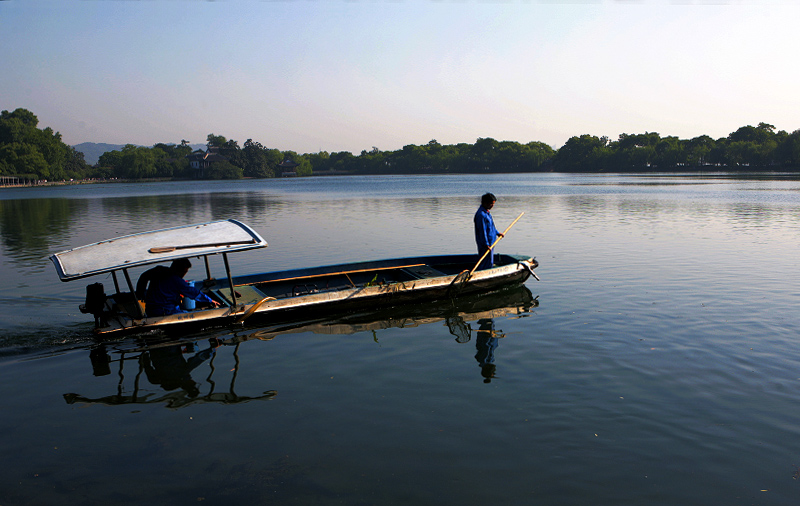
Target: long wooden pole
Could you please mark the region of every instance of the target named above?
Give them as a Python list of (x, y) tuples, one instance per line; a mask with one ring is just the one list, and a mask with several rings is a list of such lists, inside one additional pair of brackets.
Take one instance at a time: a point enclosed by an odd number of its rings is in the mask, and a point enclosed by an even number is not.
[(488, 254), (492, 251), (495, 246), (506, 234), (513, 226), (524, 214), (523, 211), (503, 232), (494, 242), (480, 258), (476, 264), (473, 268), (469, 273), (467, 279), (469, 279), (478, 268), (481, 263)]
[(211, 247), (216, 247), (237, 245), (246, 244), (253, 244), (257, 241), (254, 239), (244, 241), (233, 241), (221, 243), (198, 244), (192, 245), (173, 246), (165, 247), (154, 247), (149, 249), (148, 251), (153, 254), (168, 253), (176, 250), (187, 249), (193, 249)]

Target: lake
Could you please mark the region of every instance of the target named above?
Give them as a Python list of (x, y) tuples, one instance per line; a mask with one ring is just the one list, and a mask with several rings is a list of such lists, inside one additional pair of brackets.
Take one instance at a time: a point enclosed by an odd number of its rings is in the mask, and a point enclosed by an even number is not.
[[(376, 505), (702, 505), (797, 504), (800, 499), (800, 283), (800, 178), (781, 174), (739, 175), (708, 173), (668, 175), (505, 175), (342, 177), (217, 182), (125, 183), (0, 190), (0, 261), (4, 282), (0, 288), (0, 391), (1, 505), (187, 504)], [(133, 336), (101, 343), (91, 337), (92, 316), (79, 313), (87, 282), (60, 283), (48, 255), (119, 235), (232, 217), (253, 226), (268, 242), (269, 248), (230, 256), (235, 274), (392, 257), (473, 252), (472, 216), (487, 190), (499, 197), (492, 214), (501, 231), (522, 211), (525, 215), (498, 245), (499, 252), (536, 255), (540, 280), (490, 296), (367, 313), (295, 328), (251, 327), (214, 329), (149, 346)]]

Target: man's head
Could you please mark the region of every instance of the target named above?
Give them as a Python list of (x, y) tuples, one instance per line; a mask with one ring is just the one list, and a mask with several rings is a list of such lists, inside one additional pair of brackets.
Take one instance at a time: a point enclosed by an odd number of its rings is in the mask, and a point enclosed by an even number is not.
[(191, 262), (186, 258), (182, 258), (173, 261), (170, 268), (174, 273), (181, 277), (185, 276), (191, 267)]
[(481, 198), (481, 205), (488, 210), (489, 209), (491, 209), (496, 201), (496, 197), (491, 193), (485, 193)]

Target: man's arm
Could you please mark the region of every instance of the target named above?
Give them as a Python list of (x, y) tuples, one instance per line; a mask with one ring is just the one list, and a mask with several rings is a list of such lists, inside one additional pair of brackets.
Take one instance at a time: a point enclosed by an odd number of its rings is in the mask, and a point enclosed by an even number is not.
[(181, 294), (186, 297), (199, 301), (211, 304), (215, 307), (219, 306), (219, 303), (212, 299), (208, 296), (198, 289), (194, 287), (187, 282), (181, 278)]

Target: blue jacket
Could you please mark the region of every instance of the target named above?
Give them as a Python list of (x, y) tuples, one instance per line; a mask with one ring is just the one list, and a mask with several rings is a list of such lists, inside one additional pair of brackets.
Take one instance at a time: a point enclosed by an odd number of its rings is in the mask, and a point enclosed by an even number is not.
[[(196, 300), (211, 303), (212, 299), (191, 285), (167, 267), (163, 266), (158, 266), (143, 273), (137, 284), (137, 297), (144, 295), (147, 315), (156, 316), (168, 315), (183, 312), (180, 308), (180, 302), (181, 296)], [(146, 293), (142, 293), (148, 282)]]
[(481, 254), (492, 245), (498, 236), (498, 232), (496, 228), (492, 217), (489, 211), (481, 205), (475, 214), (474, 218), (475, 238), (478, 249)]
[[(482, 255), (494, 243), (498, 236), (498, 232), (496, 228), (492, 217), (488, 209), (480, 206), (474, 216), (475, 239), (479, 255)], [(479, 266), (480, 269), (491, 268), (494, 262), (494, 251), (491, 251)]]

